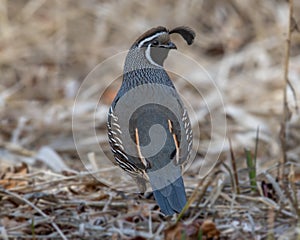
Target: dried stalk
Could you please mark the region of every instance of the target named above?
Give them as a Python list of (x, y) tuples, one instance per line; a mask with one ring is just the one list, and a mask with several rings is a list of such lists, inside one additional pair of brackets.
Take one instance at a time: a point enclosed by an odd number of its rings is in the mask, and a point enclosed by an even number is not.
[(291, 36), (292, 32), (293, 14), (293, 0), (289, 0), (289, 14), (288, 29), (288, 33), (286, 41), (285, 55), (284, 66), (284, 88), (283, 95), (283, 119), (281, 124), (280, 137), (282, 152), (282, 158), (279, 162), (278, 175), (280, 181), (282, 182), (286, 177), (284, 173), (284, 168), (285, 164), (287, 161), (287, 131), (288, 123), (291, 117), (291, 112), (289, 108), (287, 97), (287, 89), (290, 85), (289, 78), (288, 79), (290, 56)]

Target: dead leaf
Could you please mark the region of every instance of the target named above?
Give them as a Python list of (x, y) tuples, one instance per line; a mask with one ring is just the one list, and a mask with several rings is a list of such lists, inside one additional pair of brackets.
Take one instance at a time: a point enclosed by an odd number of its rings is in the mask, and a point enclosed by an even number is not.
[(206, 239), (219, 239), (220, 235), (220, 231), (216, 228), (215, 222), (214, 224), (211, 220), (205, 220), (201, 226), (202, 234), (204, 236), (208, 238)]
[[(28, 185), (28, 180), (25, 179), (25, 175), (29, 173), (29, 171), (28, 167), (26, 163), (22, 163), (20, 166), (16, 166), (8, 168), (5, 171), (1, 172), (0, 173), (0, 184), (3, 188), (7, 189), (11, 189), (14, 188)], [(23, 178), (24, 178), (24, 180), (20, 180)]]
[(189, 240), (198, 239), (200, 235), (202, 235), (202, 239), (219, 239), (220, 233), (213, 222), (209, 220), (204, 221), (203, 224), (201, 220), (196, 220), (190, 224), (185, 224), (180, 222), (175, 225), (173, 225), (167, 229), (165, 231), (165, 239), (168, 240), (179, 240), (184, 239)]

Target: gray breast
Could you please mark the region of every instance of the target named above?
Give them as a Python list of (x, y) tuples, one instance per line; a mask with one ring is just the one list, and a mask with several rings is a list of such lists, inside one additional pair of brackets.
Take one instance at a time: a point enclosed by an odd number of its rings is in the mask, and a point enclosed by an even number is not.
[[(140, 85), (130, 90), (119, 99), (114, 108), (114, 115), (118, 117), (118, 123), (122, 133), (120, 137), (123, 144), (124, 151), (131, 163), (141, 166), (141, 154), (148, 162), (150, 171), (159, 169), (175, 159), (176, 153), (176, 145), (174, 142), (174, 134), (180, 144), (180, 157), (179, 162), (181, 163), (186, 160), (188, 153), (190, 149), (188, 149), (191, 144), (188, 135), (187, 126), (190, 130), (190, 126), (187, 114), (183, 107), (182, 103), (174, 88), (164, 85), (151, 83)], [(139, 149), (137, 149), (137, 130), (138, 132)], [(185, 117), (188, 123), (182, 121)], [(170, 130), (170, 122), (172, 126)]]

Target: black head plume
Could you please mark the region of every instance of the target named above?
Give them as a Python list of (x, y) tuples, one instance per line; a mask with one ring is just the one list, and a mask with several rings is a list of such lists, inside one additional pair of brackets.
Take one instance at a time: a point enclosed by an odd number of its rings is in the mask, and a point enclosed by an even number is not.
[[(170, 31), (164, 27), (158, 26), (147, 31), (143, 34), (135, 41), (131, 47), (132, 52), (129, 55), (127, 63), (126, 61), (127, 66), (133, 63), (133, 60), (139, 57), (143, 57), (137, 61), (137, 65), (141, 64), (141, 60), (146, 59), (148, 64), (159, 67), (163, 66), (164, 61), (167, 57), (170, 50), (173, 49), (177, 49), (176, 45), (170, 40), (170, 35), (174, 33), (180, 34), (187, 43), (188, 45), (192, 44), (195, 37), (195, 32), (188, 27), (181, 26), (175, 28)], [(135, 56), (134, 58), (131, 56)]]
[(183, 26), (182, 26), (174, 28), (170, 32), (169, 30), (169, 34), (171, 34), (176, 33), (181, 35), (187, 43), (189, 45), (191, 45), (192, 44), (195, 37), (195, 33), (191, 28)]

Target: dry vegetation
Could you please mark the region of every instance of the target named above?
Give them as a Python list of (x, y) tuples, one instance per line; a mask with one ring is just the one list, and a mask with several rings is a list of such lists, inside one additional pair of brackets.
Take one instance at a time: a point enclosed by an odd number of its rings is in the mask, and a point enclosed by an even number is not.
[[(300, 92), (300, 34), (296, 24), (300, 22), (300, 2), (295, 0), (288, 73), (289, 81), (293, 88), (287, 88), (287, 97), (290, 113), (287, 123), (285, 152), (287, 161), (283, 163), (280, 139), (280, 126), (283, 121), (284, 65), (286, 42), (288, 35), (289, 3), (283, 0), (223, 1), (212, 0), (192, 1), (163, 1), (37, 0), (21, 0), (15, 1), (1, 0), (0, 6), (0, 239), (218, 239), (299, 239), (300, 157), (300, 126), (297, 108)], [(120, 78), (114, 81), (122, 71), (123, 54), (90, 74), (94, 67), (106, 59), (128, 49), (133, 41), (146, 30), (159, 24), (170, 28), (186, 24), (197, 32), (195, 43), (187, 47), (179, 37), (175, 39), (180, 52), (193, 59), (207, 70), (207, 74), (186, 63), (175, 53), (171, 53), (167, 63), (178, 89), (195, 112), (191, 120), (195, 129), (194, 142), (201, 144), (195, 149), (195, 159), (184, 175), (190, 206), (183, 214), (172, 218), (165, 218), (159, 212), (151, 194), (142, 195), (136, 194), (130, 178), (108, 162), (106, 155), (110, 156), (105, 129), (106, 113), (120, 83)], [(254, 178), (249, 180), (249, 172), (254, 169)], [(204, 178), (214, 163), (218, 164)], [(77, 107), (73, 113), (75, 98)], [(281, 171), (284, 177), (277, 178)], [(248, 166), (254, 162), (257, 167)]]

